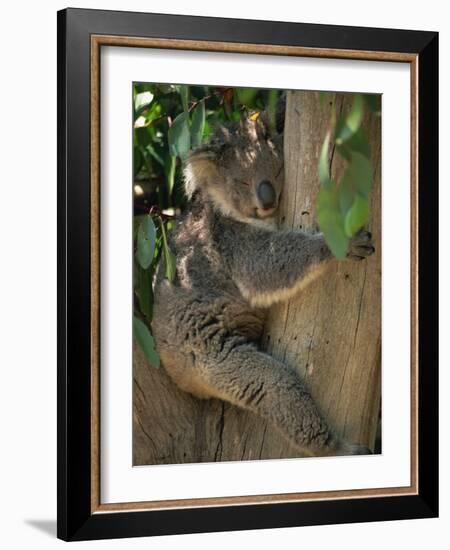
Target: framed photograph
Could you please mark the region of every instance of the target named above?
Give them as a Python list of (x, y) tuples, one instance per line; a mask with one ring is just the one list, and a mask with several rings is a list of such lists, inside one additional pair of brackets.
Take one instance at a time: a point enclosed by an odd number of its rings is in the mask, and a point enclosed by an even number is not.
[(58, 538), (77, 540), (435, 517), (438, 513), (437, 205), (438, 197), (438, 34), (429, 32), (75, 9), (58, 12)]

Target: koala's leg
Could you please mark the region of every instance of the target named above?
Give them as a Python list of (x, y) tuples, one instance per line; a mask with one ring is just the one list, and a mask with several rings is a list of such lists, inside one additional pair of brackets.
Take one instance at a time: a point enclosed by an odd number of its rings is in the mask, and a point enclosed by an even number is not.
[(321, 416), (311, 396), (295, 371), (276, 359), (250, 345), (242, 345), (233, 349), (224, 360), (208, 363), (203, 373), (207, 383), (214, 395), (233, 404), (249, 410), (269, 420), (297, 447), (310, 454), (322, 456), (330, 455), (371, 454), (370, 450), (363, 446), (350, 444), (335, 435)]

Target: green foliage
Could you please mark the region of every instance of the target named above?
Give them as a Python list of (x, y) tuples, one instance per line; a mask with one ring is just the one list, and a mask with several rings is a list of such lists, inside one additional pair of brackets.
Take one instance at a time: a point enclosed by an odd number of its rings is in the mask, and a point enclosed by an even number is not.
[(159, 356), (156, 352), (154, 346), (154, 341), (152, 336), (146, 324), (136, 317), (133, 317), (133, 333), (136, 340), (139, 344), (145, 355), (147, 359), (151, 365), (157, 368), (160, 366), (160, 360)]
[(176, 273), (176, 261), (175, 257), (171, 251), (168, 244), (166, 228), (165, 229), (164, 223), (160, 217), (160, 221), (162, 236), (162, 241), (163, 251), (165, 263), (165, 273), (168, 280), (172, 282), (174, 280)]
[(337, 145), (342, 145), (358, 131), (361, 125), (364, 113), (363, 104), (363, 99), (361, 94), (356, 94), (350, 111), (347, 115), (340, 118), (337, 125), (335, 133), (335, 141)]
[[(319, 226), (329, 247), (336, 258), (344, 259), (347, 253), (349, 241), (369, 220), (369, 198), (373, 177), (373, 168), (369, 158), (370, 151), (368, 140), (363, 131), (361, 126), (365, 112), (365, 104), (373, 112), (379, 112), (380, 105), (378, 96), (355, 94), (352, 106), (348, 114), (340, 116), (335, 126), (332, 141), (331, 136), (331, 129), (325, 136), (319, 160), (318, 170), (321, 187), (317, 199), (316, 207)], [(329, 170), (329, 156), (330, 142), (335, 146), (335, 151), (343, 157), (347, 163), (346, 170), (338, 183), (331, 180)]]
[(191, 149), (198, 147), (205, 141), (216, 126), (227, 121), (239, 120), (243, 113), (259, 112), (266, 108), (275, 122), (275, 107), (281, 91), (250, 88), (235, 88), (162, 84), (135, 83), (133, 94), (134, 125), (133, 146), (134, 188), (134, 240), (135, 250), (134, 273), (134, 336), (151, 364), (159, 366), (159, 358), (155, 350), (150, 328), (153, 312), (153, 295), (152, 284), (158, 263), (161, 259), (164, 276), (171, 282), (176, 276), (176, 259), (170, 248), (170, 232), (177, 214), (185, 205), (185, 198), (182, 189), (182, 164)]
[(151, 216), (145, 216), (139, 226), (137, 237), (137, 243), (136, 258), (141, 267), (145, 270), (149, 267), (153, 259), (156, 240), (156, 228)]
[(323, 187), (327, 188), (331, 186), (333, 182), (331, 180), (329, 176), (328, 157), (328, 152), (330, 140), (330, 132), (328, 132), (325, 138), (322, 146), (321, 153), (319, 159), (319, 175), (320, 181)]
[(182, 112), (174, 120), (168, 131), (168, 141), (170, 154), (175, 157), (179, 156), (180, 158), (184, 159), (189, 151), (191, 146), (190, 139), (189, 118), (189, 114), (186, 112)]
[(134, 106), (135, 112), (136, 114), (140, 114), (143, 110), (149, 106), (153, 99), (154, 95), (149, 91), (143, 91), (145, 92), (137, 93), (135, 96)]
[(205, 103), (202, 99), (195, 108), (193, 112), (192, 118), (191, 135), (191, 143), (193, 149), (201, 145), (205, 124)]
[(364, 98), (371, 112), (374, 113), (379, 116), (381, 115), (381, 95), (375, 94), (366, 94), (365, 93)]
[(338, 259), (342, 259), (346, 257), (348, 241), (344, 228), (342, 216), (339, 205), (339, 194), (338, 189), (334, 184), (327, 186), (323, 186), (320, 190), (317, 199), (317, 212), (318, 222), (328, 245), (333, 253)]

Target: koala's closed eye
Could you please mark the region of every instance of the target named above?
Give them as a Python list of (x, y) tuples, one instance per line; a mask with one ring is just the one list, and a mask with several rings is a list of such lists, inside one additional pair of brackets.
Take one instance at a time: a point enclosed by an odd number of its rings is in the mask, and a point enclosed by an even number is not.
[(235, 182), (249, 187), (250, 185), (249, 183), (243, 180), (237, 179), (235, 179)]

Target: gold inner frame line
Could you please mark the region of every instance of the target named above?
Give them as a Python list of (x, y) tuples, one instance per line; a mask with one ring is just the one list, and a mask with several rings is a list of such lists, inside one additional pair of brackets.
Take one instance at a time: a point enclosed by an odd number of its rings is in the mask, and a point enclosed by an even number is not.
[[(418, 55), (399, 52), (370, 51), (223, 42), (102, 35), (91, 35), (90, 96), (91, 126), (90, 130), (91, 226), (91, 329), (91, 513), (117, 512), (126, 511), (221, 506), (320, 500), (411, 495), (418, 494), (418, 275), (418, 67)], [(100, 309), (100, 105), (100, 46), (132, 47), (270, 55), (400, 62), (410, 64), (411, 84), (411, 115), (410, 119), (411, 139), (411, 271), (411, 441), (411, 485), (406, 487), (399, 487), (259, 495), (113, 503), (101, 503), (100, 496)]]

